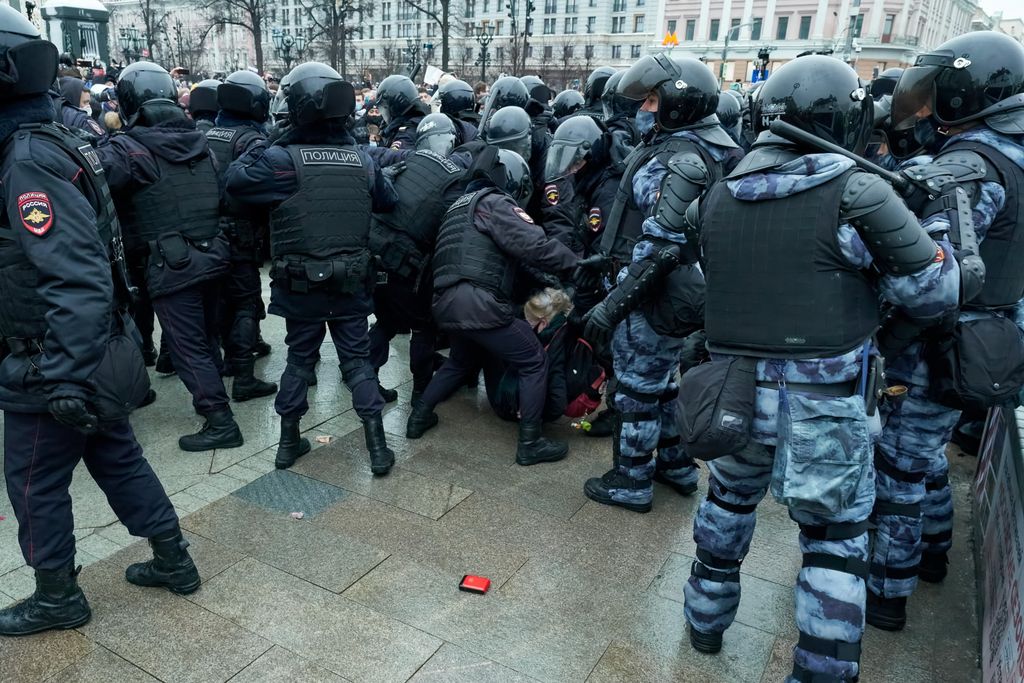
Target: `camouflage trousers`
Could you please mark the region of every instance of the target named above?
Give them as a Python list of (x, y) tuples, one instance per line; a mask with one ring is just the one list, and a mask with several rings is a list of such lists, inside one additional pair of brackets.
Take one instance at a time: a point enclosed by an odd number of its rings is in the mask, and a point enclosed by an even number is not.
[(615, 446), (617, 469), (640, 483), (645, 492), (640, 495), (650, 501), (652, 487), (651, 480), (655, 469), (679, 484), (696, 483), (699, 473), (691, 458), (686, 455), (681, 446), (676, 412), (678, 387), (675, 378), (685, 339), (660, 335), (653, 330), (642, 313), (634, 312), (616, 328), (612, 344), (614, 372), (618, 382), (615, 397), (615, 406), (621, 413), (621, 425)]
[(917, 584), (917, 568), (923, 552), (941, 553), (949, 550), (952, 542), (953, 505), (948, 480), (948, 462), (945, 451), (961, 412), (940, 405), (929, 400), (927, 387), (910, 385), (907, 395), (900, 402), (883, 404), (884, 427), (876, 445), (876, 477), (877, 499), (873, 520), (877, 527), (873, 542), (869, 588), (877, 595), (889, 598), (910, 596)]
[[(852, 505), (834, 514), (814, 513), (791, 506), (790, 515), (800, 526), (799, 545), (805, 559), (795, 584), (795, 618), (801, 638), (794, 650), (794, 675), (786, 679), (793, 683), (820, 675), (821, 680), (852, 681), (859, 673), (860, 641), (863, 633), (866, 592), (864, 578), (867, 570), (868, 544), (866, 524), (874, 499), (874, 483), (868, 466), (857, 481)], [(685, 615), (690, 627), (706, 633), (723, 633), (735, 619), (741, 595), (740, 566), (749, 549), (756, 522), (756, 507), (771, 485), (776, 448), (751, 441), (742, 452), (709, 461), (709, 496), (701, 503), (693, 526), (698, 555), (685, 589)], [(866, 442), (857, 447), (869, 448)]]

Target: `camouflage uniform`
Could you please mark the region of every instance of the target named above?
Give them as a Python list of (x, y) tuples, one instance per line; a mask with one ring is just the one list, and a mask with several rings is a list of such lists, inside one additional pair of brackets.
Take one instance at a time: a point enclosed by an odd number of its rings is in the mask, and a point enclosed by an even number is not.
[[(675, 399), (678, 389), (675, 377), (685, 339), (661, 335), (654, 331), (641, 311), (634, 311), (616, 327), (612, 344), (614, 374), (619, 383), (614, 402), (622, 417), (621, 433), (617, 443), (616, 465), (620, 472), (640, 484), (637, 488), (611, 489), (612, 499), (634, 503), (650, 503), (653, 496), (652, 478), (655, 471), (682, 490), (695, 489), (699, 476), (696, 465), (681, 449)], [(659, 195), (659, 189), (668, 170), (658, 158), (652, 158), (633, 177), (633, 192), (638, 208), (648, 215), (642, 226), (644, 235), (683, 244), (687, 243), (683, 235), (663, 229), (651, 216)], [(715, 161), (724, 161), (731, 150), (708, 142), (688, 131), (679, 131), (674, 136), (684, 137), (705, 149)], [(659, 248), (649, 240), (640, 239), (633, 248), (632, 257), (634, 263), (653, 258)], [(625, 279), (627, 271), (625, 267), (617, 274), (619, 284)], [(652, 456), (657, 449), (657, 460)]]
[[(916, 586), (922, 553), (944, 554), (951, 548), (953, 509), (945, 450), (961, 413), (930, 400), (928, 367), (922, 358), (923, 345), (917, 342), (890, 363), (887, 374), (892, 383), (907, 385), (908, 391), (905, 400), (883, 406), (884, 428), (878, 441), (876, 458), (878, 507), (873, 518), (877, 528), (873, 546), (869, 587), (874, 594), (887, 598), (908, 597)], [(1005, 204), (1005, 190), (995, 182), (983, 182), (973, 210), (973, 218), (978, 239), (982, 241), (996, 216)], [(980, 127), (951, 138), (950, 142), (962, 139), (973, 140), (992, 146), (1024, 168), (1024, 149), (1021, 138), (999, 134), (986, 127)], [(959, 315), (962, 320), (989, 314), (965, 310)], [(929, 157), (917, 157), (914, 162), (929, 162)]]
[[(778, 389), (758, 386), (750, 442), (743, 451), (709, 461), (709, 494), (701, 504), (693, 526), (698, 556), (685, 589), (685, 615), (691, 627), (705, 633), (721, 633), (734, 621), (740, 598), (740, 565), (749, 548), (755, 525), (757, 504), (771, 487), (776, 498), (792, 497), (815, 500), (821, 505), (790, 505), (790, 515), (801, 527), (799, 542), (803, 555), (817, 553), (846, 560), (848, 569), (865, 566), (869, 554), (866, 521), (874, 504), (874, 474), (870, 463), (871, 431), (862, 396), (828, 398), (786, 389), (786, 383), (835, 384), (857, 379), (869, 347), (865, 346), (832, 358), (792, 360), (758, 359), (755, 372), (759, 381), (777, 384)], [(801, 569), (796, 585), (796, 621), (802, 640), (795, 649), (795, 664), (809, 672), (852, 681), (859, 673), (859, 648), (864, 625), (865, 585), (856, 573), (810, 565)], [(945, 257), (915, 275), (899, 277), (884, 275), (879, 279), (880, 296), (915, 318), (938, 318), (956, 304), (959, 288), (959, 269), (948, 244), (941, 244)], [(814, 153), (768, 171), (726, 181), (732, 196), (751, 201), (782, 197), (810, 190), (845, 173), (854, 164), (842, 156)], [(841, 253), (855, 268), (870, 269), (873, 258), (852, 226), (844, 224), (837, 228)], [(832, 487), (837, 473), (825, 471), (838, 466), (850, 488), (839, 505)], [(826, 656), (804, 648), (804, 639), (819, 639), (837, 655)], [(845, 524), (851, 538), (833, 540), (822, 528)], [(801, 477), (783, 475), (787, 458), (804, 463)], [(839, 453), (845, 460), (833, 466)], [(787, 445), (776, 454), (776, 445)]]

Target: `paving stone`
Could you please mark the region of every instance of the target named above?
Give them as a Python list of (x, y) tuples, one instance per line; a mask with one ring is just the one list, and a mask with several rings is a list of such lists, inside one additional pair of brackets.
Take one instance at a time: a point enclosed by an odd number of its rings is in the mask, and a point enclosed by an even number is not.
[(117, 522), (108, 526), (96, 530), (96, 534), (107, 540), (111, 541), (121, 547), (126, 547), (134, 543), (140, 539), (131, 535), (123, 524)]
[(285, 513), (267, 511), (235, 497), (231, 496), (208, 506), (185, 519), (185, 525), (189, 530), (319, 586), (335, 592), (342, 591), (375, 566), (387, 558), (388, 554), (359, 541), (313, 525), (305, 520), (295, 520)]
[(122, 566), (111, 562), (101, 562), (82, 572), (80, 581), (92, 605), (93, 619), (79, 630), (116, 654), (163, 681), (196, 683), (210, 681), (224, 681), (246, 666), (271, 647), (271, 643), (192, 603), (163, 589), (138, 588), (124, 581)]
[(35, 585), (34, 570), (26, 565), (23, 565), (17, 569), (0, 576), (0, 590), (18, 601), (31, 595), (35, 589)]
[[(646, 649), (614, 641), (607, 648), (596, 666), (587, 679), (587, 683), (660, 683), (664, 681), (685, 681), (685, 683), (751, 683), (738, 678), (728, 678), (707, 673), (679, 661), (669, 661)], [(773, 683), (780, 683), (784, 678), (773, 679)]]
[(0, 592), (0, 609), (1, 609), (17, 602), (15, 598), (5, 593)]
[(221, 473), (243, 482), (243, 484), (249, 483), (262, 476), (264, 473), (252, 469), (241, 464), (235, 464), (225, 469)]
[(301, 511), (308, 517), (313, 517), (326, 508), (338, 502), (346, 496), (346, 492), (335, 486), (285, 470), (275, 470), (260, 477), (232, 494), (261, 508), (286, 513)]
[[(188, 550), (199, 570), (201, 578), (205, 581), (242, 559), (243, 555), (235, 550), (211, 540), (187, 531), (190, 516), (181, 520), (185, 527), (184, 537), (190, 544)], [(146, 540), (140, 540), (109, 557), (106, 561), (123, 569), (130, 564), (152, 559), (152, 551)], [(123, 573), (118, 581), (124, 582)]]
[(198, 604), (241, 625), (329, 670), (352, 680), (363, 681), (403, 680), (411, 676), (442, 644), (440, 640), (342, 597), (252, 559), (245, 559), (209, 582), (192, 599)]
[(170, 500), (176, 511), (179, 517), (186, 515), (199, 509), (206, 505), (207, 502), (189, 493), (186, 489), (170, 496)]
[[(0, 536), (0, 575), (4, 574), (18, 568), (24, 564), (24, 560), (16, 534)], [(12, 518), (9, 518), (12, 525), (16, 525)], [(1, 525), (9, 523), (5, 520)]]
[(15, 683), (34, 683), (44, 680), (88, 656), (97, 645), (79, 631), (73, 630), (46, 632), (28, 637), (14, 638), (0, 636), (0, 681)]
[(409, 681), (409, 683), (527, 683), (534, 680), (513, 670), (447, 642), (441, 648)]
[(278, 683), (282, 681), (301, 681), (301, 683), (345, 683), (346, 679), (318, 666), (294, 653), (279, 646), (275, 646), (231, 679), (231, 683)]
[(120, 550), (122, 546), (95, 533), (79, 541), (76, 541), (76, 554), (79, 555), (84, 552), (98, 559), (102, 559), (107, 557)]
[[(967, 675), (963, 672), (943, 668), (940, 675), (914, 665), (925, 663), (906, 655), (889, 658), (880, 658), (877, 653), (872, 654), (869, 642), (872, 638), (867, 634), (861, 659), (861, 668), (860, 681), (878, 681), (884, 683), (933, 683), (937, 681), (955, 681), (964, 683), (978, 679), (977, 671), (974, 675)], [(761, 683), (776, 683), (783, 680), (793, 669), (793, 649), (797, 640), (795, 632), (791, 635), (777, 638), (769, 661), (761, 678)], [(874, 630), (869, 627), (868, 631)]]
[(105, 683), (159, 683), (157, 679), (110, 651), (102, 647), (98, 647), (87, 656), (48, 679), (48, 683), (94, 683), (98, 681)]

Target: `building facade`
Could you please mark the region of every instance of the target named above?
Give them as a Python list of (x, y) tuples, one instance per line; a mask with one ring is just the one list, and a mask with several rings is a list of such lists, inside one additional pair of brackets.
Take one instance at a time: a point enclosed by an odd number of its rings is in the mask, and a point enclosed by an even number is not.
[(42, 25), (42, 35), (56, 45), (61, 52), (71, 55), (75, 60), (87, 60), (99, 65), (106, 65), (110, 58), (108, 26), (110, 13), (105, 5), (97, 0), (50, 0), (37, 9)]

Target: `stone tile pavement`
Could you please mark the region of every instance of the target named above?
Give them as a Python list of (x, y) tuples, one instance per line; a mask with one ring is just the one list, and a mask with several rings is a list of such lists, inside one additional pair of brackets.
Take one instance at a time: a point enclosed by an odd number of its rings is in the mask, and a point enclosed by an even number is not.
[[(0, 682), (79, 681), (253, 682), (258, 681), (404, 681), (423, 682), (616, 681), (770, 682), (784, 678), (795, 641), (791, 585), (800, 564), (795, 526), (772, 500), (762, 503), (755, 540), (743, 570), (743, 601), (720, 656), (700, 656), (688, 646), (682, 616), (682, 589), (694, 552), (690, 528), (700, 497), (685, 499), (659, 486), (653, 513), (639, 515), (594, 504), (582, 495), (582, 481), (608, 468), (609, 442), (579, 438), (566, 426), (558, 427), (572, 442), (568, 460), (526, 469), (514, 465), (514, 428), (491, 415), (483, 395), (465, 390), (439, 409), (442, 424), (421, 441), (402, 438), (410, 388), (401, 341), (384, 373), (385, 386), (400, 386), (401, 402), (389, 408), (385, 423), (399, 462), (389, 478), (373, 479), (363, 450), (362, 437), (330, 345), (326, 346), (304, 426), (316, 449), (287, 473), (272, 469), (278, 427), (270, 399), (234, 406), (247, 441), (243, 448), (188, 455), (177, 450), (176, 437), (199, 422), (177, 378), (154, 378), (159, 401), (133, 419), (140, 441), (183, 519), (205, 586), (188, 598), (131, 586), (123, 580), (123, 567), (146, 556), (149, 549), (122, 528), (83, 468), (76, 472), (73, 490), (81, 581), (93, 608), (93, 620), (81, 629), (20, 639), (0, 639)], [(973, 564), (970, 555), (968, 486), (975, 462), (951, 451), (957, 508), (957, 536), (950, 576), (943, 586), (923, 585), (910, 604), (910, 627), (900, 635), (867, 629), (863, 655), (863, 682), (977, 681), (977, 642)], [(0, 499), (0, 607), (32, 591), (32, 574), (23, 566), (9, 501)], [(257, 366), (263, 377), (277, 379), (283, 367), (282, 324), (271, 317), (263, 329), (277, 351)], [(458, 580), (466, 572), (489, 576), (494, 586), (485, 597), (456, 591)]]

